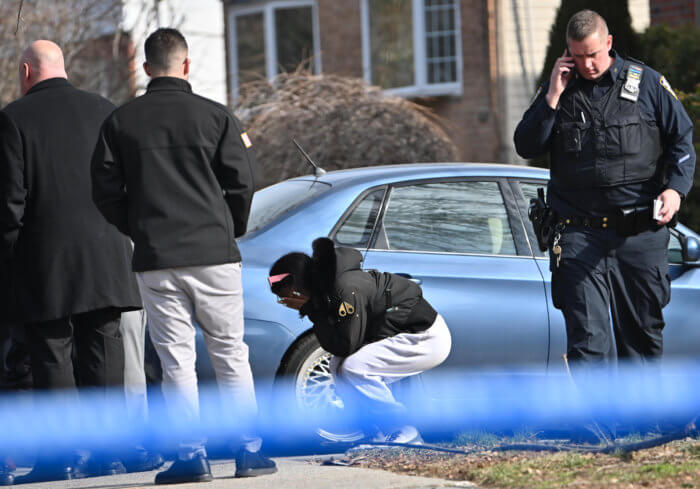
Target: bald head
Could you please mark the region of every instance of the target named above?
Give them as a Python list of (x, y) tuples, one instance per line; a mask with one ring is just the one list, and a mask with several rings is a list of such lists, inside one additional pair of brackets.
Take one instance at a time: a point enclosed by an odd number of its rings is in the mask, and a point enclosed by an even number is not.
[(59, 46), (52, 42), (47, 40), (39, 40), (32, 43), (24, 52), (20, 61), (20, 89), (23, 96), (27, 91), (36, 84), (47, 79), (54, 78), (67, 78), (64, 63), (63, 54)]

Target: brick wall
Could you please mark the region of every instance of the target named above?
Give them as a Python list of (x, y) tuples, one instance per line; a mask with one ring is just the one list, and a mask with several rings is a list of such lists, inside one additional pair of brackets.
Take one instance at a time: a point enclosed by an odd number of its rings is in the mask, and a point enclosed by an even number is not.
[(698, 0), (650, 0), (650, 16), (652, 25), (660, 24), (677, 25), (687, 23), (694, 23), (700, 25), (700, 6)]
[(460, 0), (460, 7), (462, 31), (463, 81), (463, 95), (459, 97), (440, 97), (424, 103), (447, 121), (449, 135), (460, 151), (461, 161), (480, 162), (499, 162), (499, 131), (498, 118), (494, 112), (493, 101), (491, 90), (497, 90), (497, 86), (491, 81), (491, 62), (489, 48), (489, 22), (486, 0)]
[[(462, 31), (463, 79), (464, 87), (462, 96), (437, 97), (415, 101), (430, 108), (443, 119), (446, 131), (460, 151), (459, 161), (488, 162), (499, 161), (499, 134), (497, 120), (493, 113), (492, 105), (487, 0), (460, 0), (460, 8)], [(362, 69), (361, 9), (359, 0), (322, 0), (318, 2), (323, 72), (358, 77), (363, 77)]]

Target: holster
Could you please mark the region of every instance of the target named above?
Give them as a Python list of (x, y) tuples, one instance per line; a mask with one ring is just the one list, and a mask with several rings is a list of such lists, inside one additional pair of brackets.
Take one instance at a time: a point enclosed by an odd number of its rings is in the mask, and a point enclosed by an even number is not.
[(528, 216), (533, 225), (539, 248), (543, 252), (548, 250), (554, 233), (554, 228), (556, 221), (556, 213), (546, 203), (543, 188), (538, 188), (538, 197), (530, 200), (530, 204), (528, 212)]

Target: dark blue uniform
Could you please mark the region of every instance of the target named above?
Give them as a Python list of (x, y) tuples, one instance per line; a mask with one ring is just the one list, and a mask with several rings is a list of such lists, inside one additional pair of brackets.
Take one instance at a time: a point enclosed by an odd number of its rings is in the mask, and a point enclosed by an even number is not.
[[(549, 107), (545, 98), (549, 83), (543, 86), (516, 129), (514, 139), (517, 153), (528, 159), (549, 152), (552, 162), (552, 179), (548, 186), (547, 201), (559, 216), (574, 216), (583, 218), (565, 225), (560, 238), (561, 258), (551, 255), (553, 304), (564, 313), (567, 329), (568, 357), (571, 361), (604, 362), (616, 358), (654, 360), (662, 354), (663, 307), (670, 301), (667, 248), (669, 237), (668, 228), (655, 226), (652, 221), (632, 236), (621, 236), (611, 225), (589, 226), (581, 223), (595, 217), (597, 223), (617, 215), (621, 208), (648, 206), (664, 189), (671, 188), (684, 197), (692, 187), (696, 156), (692, 144), (692, 123), (670, 86), (660, 74), (641, 64), (638, 99), (632, 102), (619, 97), (631, 64), (612, 51), (613, 65), (595, 82), (578, 76), (569, 82), (556, 110)], [(609, 310), (612, 315), (615, 342), (610, 327)]]

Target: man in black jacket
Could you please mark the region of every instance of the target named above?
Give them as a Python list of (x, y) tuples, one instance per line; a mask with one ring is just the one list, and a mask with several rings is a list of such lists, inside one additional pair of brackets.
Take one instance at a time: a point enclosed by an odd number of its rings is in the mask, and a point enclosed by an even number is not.
[[(131, 246), (100, 214), (91, 199), (90, 161), (101, 124), (114, 107), (107, 99), (74, 88), (68, 81), (60, 48), (51, 41), (35, 41), (24, 53), (20, 65), (20, 88), (23, 96), (0, 111), (0, 251), (3, 259), (10, 261), (14, 319), (24, 325), (30, 351), (34, 388), (39, 389), (75, 389), (77, 380), (81, 387), (123, 386), (124, 354), (119, 328), (121, 312), (142, 308), (134, 275), (129, 269)], [(40, 457), (32, 473), (16, 478), (16, 484), (73, 477), (66, 461), (50, 461)], [(77, 373), (73, 369), (72, 352), (76, 354)]]
[[(228, 411), (249, 419), (257, 410), (247, 346), (243, 340), (243, 310), (240, 257), (235, 238), (245, 233), (254, 189), (255, 163), (250, 141), (239, 122), (226, 107), (193, 94), (188, 80), (190, 62), (184, 37), (176, 29), (158, 29), (146, 39), (144, 69), (152, 79), (145, 94), (117, 109), (105, 122), (93, 159), (93, 198), (105, 217), (135, 242), (133, 268), (136, 273), (148, 318), (150, 336), (162, 364), (164, 393), (173, 418), (187, 427), (195, 425), (199, 416), (197, 379), (195, 373), (195, 320), (202, 329), (216, 375), (223, 403)], [(211, 474), (201, 438), (181, 441), (178, 460), (167, 470), (156, 477), (156, 483), (194, 482), (211, 480)], [(276, 471), (275, 463), (259, 454), (261, 439), (247, 434), (236, 457), (236, 476), (252, 476)]]

